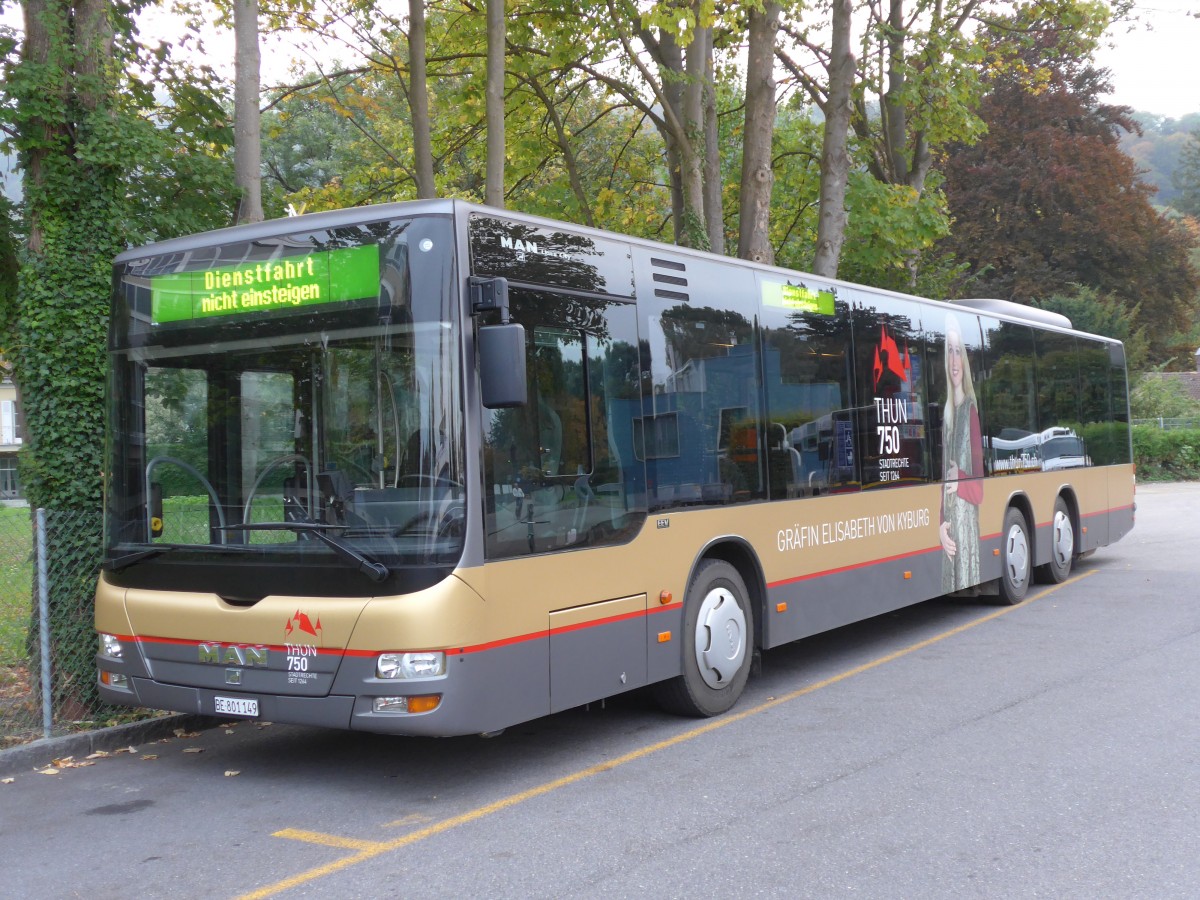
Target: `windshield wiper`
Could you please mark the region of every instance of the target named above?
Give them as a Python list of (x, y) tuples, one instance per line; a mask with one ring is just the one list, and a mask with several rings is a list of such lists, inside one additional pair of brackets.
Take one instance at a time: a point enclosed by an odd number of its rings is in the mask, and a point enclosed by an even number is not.
[(114, 572), (121, 570), (144, 560), (175, 549), (175, 545), (162, 545), (104, 560), (101, 564), (101, 569)]
[(352, 546), (328, 533), (331, 530), (345, 530), (346, 526), (333, 525), (312, 521), (254, 523), (220, 526), (217, 530), (234, 531), (291, 531), (298, 534), (311, 534), (334, 551), (337, 556), (356, 567), (358, 571), (376, 583), (384, 581), (390, 573), (386, 566), (370, 558)]
[(119, 571), (148, 559), (167, 553), (181, 549), (213, 551), (224, 553), (239, 553), (248, 551), (250, 548), (232, 545), (197, 545), (161, 544), (101, 561), (101, 568), (106, 571)]

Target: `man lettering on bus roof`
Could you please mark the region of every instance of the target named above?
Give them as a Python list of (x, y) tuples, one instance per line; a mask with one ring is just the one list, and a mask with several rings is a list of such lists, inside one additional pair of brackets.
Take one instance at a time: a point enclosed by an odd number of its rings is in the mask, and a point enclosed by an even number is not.
[(949, 593), (980, 582), (980, 552), (979, 506), (983, 498), (983, 457), (980, 420), (970, 367), (961, 327), (956, 316), (950, 312), (946, 318), (945, 367), (947, 394), (942, 426), (943, 470), (943, 501), (939, 534), (943, 550), (942, 590)]

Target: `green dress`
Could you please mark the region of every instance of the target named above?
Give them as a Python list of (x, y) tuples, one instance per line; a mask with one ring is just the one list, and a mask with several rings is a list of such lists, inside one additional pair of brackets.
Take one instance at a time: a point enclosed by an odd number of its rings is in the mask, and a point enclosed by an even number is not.
[[(978, 506), (964, 499), (957, 493), (949, 494), (943, 493), (943, 521), (950, 523), (949, 534), (956, 544), (957, 550), (953, 557), (943, 553), (942, 589), (945, 594), (979, 583), (980, 562), (979, 557), (980, 539)], [(947, 464), (952, 462), (957, 465), (961, 478), (980, 476), (984, 473), (974, 471), (971, 419), (977, 415), (973, 401), (966, 401), (955, 410), (952, 432), (948, 436), (943, 425), (943, 444)]]

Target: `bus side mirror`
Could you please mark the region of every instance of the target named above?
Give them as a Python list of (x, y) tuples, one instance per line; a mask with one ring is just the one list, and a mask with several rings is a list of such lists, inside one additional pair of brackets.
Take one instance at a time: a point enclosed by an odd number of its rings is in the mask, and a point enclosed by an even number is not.
[(479, 371), (483, 407), (497, 409), (525, 406), (528, 401), (526, 374), (525, 333), (523, 326), (515, 323), (481, 326), (478, 330)]

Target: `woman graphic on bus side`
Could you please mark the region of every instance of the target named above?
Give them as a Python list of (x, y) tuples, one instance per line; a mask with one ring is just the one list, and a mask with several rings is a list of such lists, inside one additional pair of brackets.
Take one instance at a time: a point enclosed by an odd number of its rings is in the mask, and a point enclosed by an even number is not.
[(943, 472), (943, 497), (939, 537), (943, 549), (942, 590), (949, 593), (980, 583), (980, 546), (979, 507), (983, 498), (983, 455), (979, 412), (969, 362), (960, 324), (956, 316), (951, 312), (946, 319), (945, 367), (947, 395), (942, 424)]

